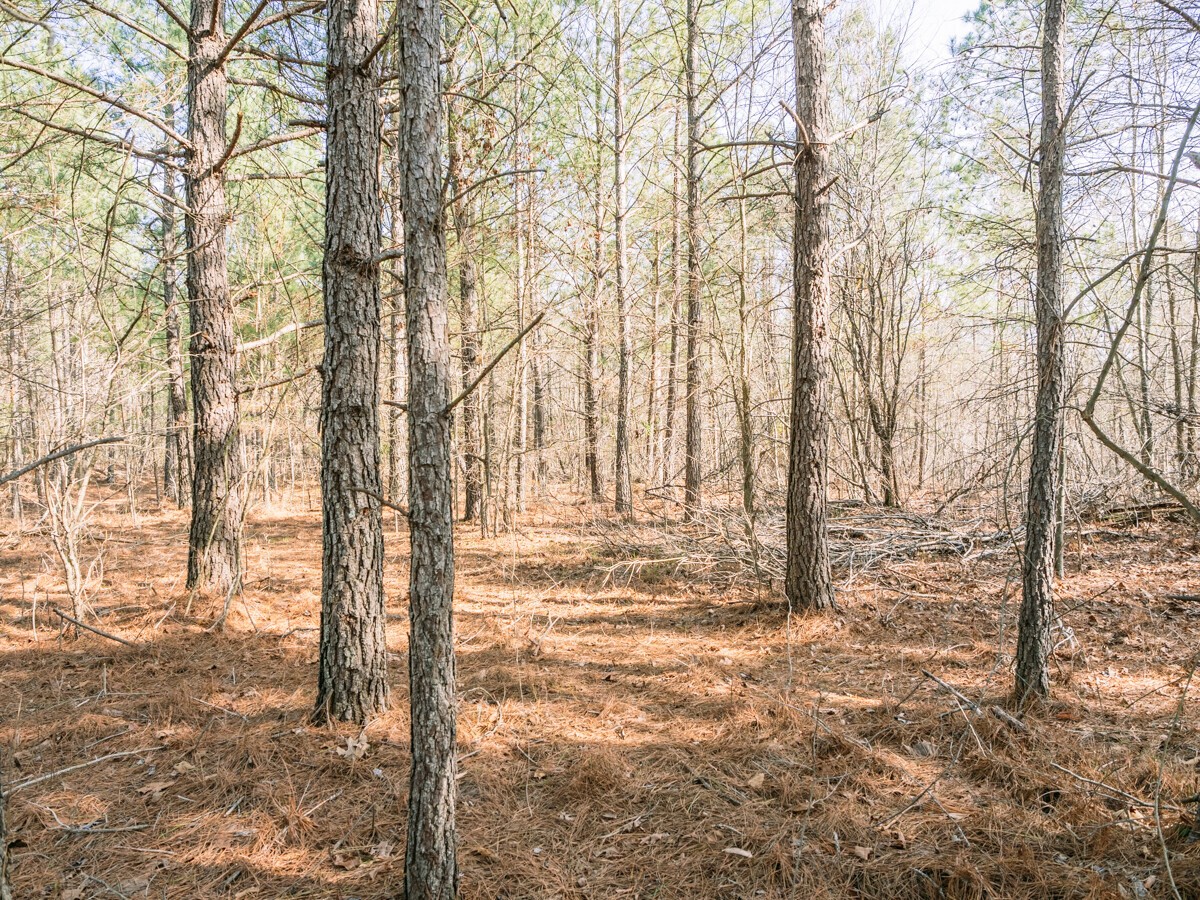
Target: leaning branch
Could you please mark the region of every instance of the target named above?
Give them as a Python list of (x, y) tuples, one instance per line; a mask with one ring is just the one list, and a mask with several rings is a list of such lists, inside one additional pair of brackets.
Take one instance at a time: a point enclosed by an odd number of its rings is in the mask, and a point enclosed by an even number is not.
[(65, 457), (97, 446), (125, 441), (124, 436), (112, 436), (98, 439), (64, 448), (42, 457), (27, 465), (0, 477), (0, 486), (16, 479), (41, 466)]
[(478, 375), (475, 379), (458, 394), (442, 411), (442, 415), (447, 415), (470, 394), (513, 348), (517, 346), (545, 317), (547, 312), (543, 311), (536, 316)]
[(312, 328), (324, 326), (324, 320), (314, 320), (305, 322), (294, 322), (279, 329), (271, 335), (238, 345), (236, 349), (238, 353), (245, 353), (271, 344), (289, 334)]

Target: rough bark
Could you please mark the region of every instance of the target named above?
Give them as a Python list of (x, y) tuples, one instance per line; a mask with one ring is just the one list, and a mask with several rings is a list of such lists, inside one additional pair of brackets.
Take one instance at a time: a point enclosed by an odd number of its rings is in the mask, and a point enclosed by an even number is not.
[(795, 60), (796, 111), (798, 118), (798, 149), (795, 166), (795, 215), (793, 251), (794, 311), (791, 404), (791, 426), (786, 519), (787, 565), (784, 591), (791, 609), (820, 610), (835, 607), (826, 529), (829, 424), (830, 296), (829, 273), (829, 150), (825, 140), (829, 125), (822, 0), (793, 0), (792, 17)]
[[(164, 324), (164, 334), (167, 369), (167, 417), (164, 452), (164, 493), (181, 508), (188, 504), (189, 467), (187, 456), (187, 412), (186, 391), (181, 344), (181, 319), (176, 286), (178, 253), (175, 211), (175, 171), (164, 166), (163, 191), (164, 197), (161, 211)], [(166, 114), (168, 122), (173, 120), (173, 108), (169, 106)]]
[(190, 347), (194, 422), (194, 468), (187, 587), (209, 587), (229, 592), (241, 578), (240, 498), (242, 470), (237, 441), (239, 409), (236, 381), (236, 333), (227, 273), (225, 176), (219, 167), (226, 153), (227, 76), (220, 55), (227, 39), (224, 28), (224, 0), (192, 0), (189, 36), (188, 83), (188, 136), (191, 143), (186, 174), (187, 287), (192, 319)]
[(383, 576), (379, 402), (379, 354), (382, 335), (380, 277), (381, 210), (379, 168), (381, 115), (377, 98), (375, 65), (362, 63), (378, 40), (376, 0), (330, 0), (327, 9), (327, 142), (324, 268), (325, 347), (322, 365), (321, 464), (323, 554), (319, 672), (315, 716), (318, 721), (335, 720), (363, 723), (386, 707), (388, 694)]
[(628, 284), (628, 262), (626, 221), (627, 189), (625, 144), (627, 139), (624, 118), (623, 28), (621, 0), (613, 0), (614, 127), (613, 132), (614, 184), (615, 287), (618, 324), (618, 390), (615, 435), (615, 509), (618, 514), (632, 517), (632, 484), (630, 458), (630, 421), (632, 401), (632, 337), (630, 327), (630, 304)]
[(1016, 653), (1014, 698), (1022, 706), (1049, 695), (1049, 659), (1052, 648), (1054, 573), (1054, 540), (1065, 384), (1062, 281), (1062, 258), (1064, 235), (1062, 190), (1065, 138), (1063, 125), (1065, 0), (1046, 0), (1042, 31), (1042, 114), (1039, 157), (1039, 187), (1036, 228), (1037, 250), (1037, 285), (1035, 303), (1038, 382), (1026, 514), (1026, 537), (1022, 563), (1022, 597)]
[[(451, 191), (455, 198), (452, 207), (458, 247), (460, 343), (460, 370), (461, 386), (465, 389), (477, 376), (481, 360), (480, 305), (476, 256), (477, 252), (474, 217), (469, 198), (463, 195), (462, 162), (463, 149), (460, 135), (452, 117), (450, 126), (454, 129), (450, 141), (449, 171)], [(461, 408), (464, 504), (463, 521), (474, 522), (479, 518), (482, 505), (483, 480), (480, 406), (483, 394), (474, 390), (462, 401)]]
[(702, 413), (701, 304), (701, 284), (699, 234), (699, 170), (700, 132), (698, 84), (695, 59), (698, 36), (697, 9), (699, 0), (687, 0), (686, 10), (685, 70), (687, 121), (686, 185), (686, 227), (687, 249), (686, 305), (687, 315), (686, 360), (686, 406), (684, 494), (685, 515), (690, 519), (695, 516), (701, 503), (702, 459)]
[(455, 816), (455, 669), (452, 616), (454, 570), (450, 416), (446, 415), (451, 379), (441, 168), (441, 9), (437, 0), (400, 0), (398, 11), (399, 46), (400, 138), (404, 162), (401, 181), (404, 209), (409, 380), (410, 524), (410, 636), (409, 651), (412, 763), (409, 794), (405, 886), (407, 900), (447, 900), (455, 896), (457, 884)]
[[(402, 496), (407, 491), (407, 449), (402, 410), (393, 404), (406, 403), (407, 392), (405, 382), (403, 259), (402, 255), (394, 258), (388, 271), (390, 294), (386, 331), (388, 352), (387, 361), (386, 392), (393, 405), (386, 407), (386, 425), (388, 456), (387, 496), (395, 498)], [(394, 145), (389, 155), (390, 177), (389, 241), (392, 248), (403, 244), (403, 213), (398, 190), (400, 156), (398, 147)]]

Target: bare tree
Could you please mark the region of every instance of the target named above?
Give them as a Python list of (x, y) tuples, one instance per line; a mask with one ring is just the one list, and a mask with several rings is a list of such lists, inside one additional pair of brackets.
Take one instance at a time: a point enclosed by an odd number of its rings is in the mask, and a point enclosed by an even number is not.
[(615, 486), (615, 509), (620, 515), (631, 516), (633, 512), (629, 433), (632, 399), (632, 342), (628, 277), (626, 145), (628, 138), (625, 122), (624, 41), (621, 0), (613, 0), (613, 87), (614, 117), (613, 136), (614, 184), (615, 286), (618, 323), (618, 392), (616, 413)]
[(829, 427), (828, 394), (830, 346), (829, 229), (829, 197), (828, 98), (825, 75), (823, 0), (793, 0), (792, 17), (795, 63), (797, 147), (795, 167), (795, 220), (793, 246), (794, 321), (791, 398), (791, 430), (787, 498), (787, 563), (785, 591), (790, 608), (818, 610), (835, 607), (826, 526)]
[(1041, 128), (1039, 150), (1039, 186), (1036, 229), (1037, 249), (1037, 279), (1035, 303), (1038, 384), (1027, 500), (1025, 544), (1022, 563), (1023, 589), (1016, 654), (1015, 699), (1022, 706), (1049, 694), (1049, 658), (1052, 647), (1054, 577), (1054, 540), (1062, 433), (1061, 423), (1065, 393), (1065, 365), (1062, 284), (1064, 232), (1063, 211), (1063, 168), (1065, 153), (1064, 104), (1065, 0), (1046, 0), (1043, 16), (1041, 62), (1042, 81)]
[(701, 293), (699, 163), (700, 141), (699, 93), (696, 60), (698, 36), (698, 0), (687, 0), (686, 11), (684, 67), (687, 133), (686, 164), (686, 230), (687, 252), (686, 309), (687, 320), (686, 341), (685, 485), (684, 490), (685, 513), (689, 518), (696, 514), (701, 503), (702, 479), (702, 402), (703, 378), (701, 352), (701, 328), (702, 324)]
[(325, 352), (322, 364), (321, 461), (323, 559), (320, 650), (315, 718), (363, 723), (386, 707), (388, 694), (383, 576), (379, 402), (379, 352), (381, 344), (380, 262), (381, 212), (379, 169), (381, 115), (377, 98), (373, 47), (378, 41), (375, 0), (330, 0), (327, 10), (327, 139), (324, 277), (325, 318)]
[(405, 888), (407, 900), (451, 900), (457, 887), (455, 811), (455, 774), (456, 770), (455, 669), (452, 617), (454, 567), (449, 398), (451, 379), (441, 162), (442, 110), (440, 68), (442, 15), (439, 0), (400, 0), (397, 10), (399, 41), (400, 144), (403, 157), (401, 184), (405, 222), (406, 297), (409, 378), (410, 528), (410, 630), (409, 653), (412, 761), (408, 813)]

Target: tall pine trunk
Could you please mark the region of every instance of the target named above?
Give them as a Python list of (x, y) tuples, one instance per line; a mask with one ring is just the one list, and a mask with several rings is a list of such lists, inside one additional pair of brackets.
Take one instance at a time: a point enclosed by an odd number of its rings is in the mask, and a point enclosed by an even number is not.
[(451, 900), (457, 887), (455, 812), (456, 735), (452, 600), (454, 575), (450, 394), (451, 377), (441, 164), (442, 115), (440, 65), (442, 15), (438, 0), (400, 0), (398, 10), (399, 46), (400, 139), (403, 156), (402, 191), (404, 209), (409, 380), (410, 524), (410, 631), (409, 652), (412, 762), (409, 793), (405, 883), (406, 900)]
[[(480, 365), (481, 342), (476, 238), (474, 216), (470, 198), (464, 194), (465, 184), (462, 176), (463, 150), (457, 121), (452, 114), (449, 121), (452, 132), (450, 136), (449, 172), (451, 191), (453, 195), (452, 210), (458, 246), (458, 262), (460, 345), (460, 377), (463, 390), (474, 381)], [(475, 390), (463, 400), (461, 412), (464, 502), (463, 521), (474, 522), (479, 518), (482, 506), (483, 480), (483, 454), (481, 432), (481, 394)]]
[(1037, 395), (1026, 516), (1026, 537), (1022, 563), (1022, 597), (1016, 655), (1014, 697), (1021, 706), (1049, 695), (1049, 659), (1052, 648), (1054, 573), (1054, 541), (1065, 388), (1065, 369), (1062, 282), (1062, 257), (1064, 241), (1063, 202), (1063, 171), (1065, 152), (1064, 93), (1065, 0), (1046, 0), (1042, 32), (1042, 116), (1040, 142), (1039, 187), (1036, 227), (1037, 249), (1037, 286), (1035, 309), (1037, 340)]
[[(188, 503), (189, 470), (186, 439), (187, 417), (186, 390), (181, 345), (181, 319), (176, 286), (178, 253), (175, 212), (175, 171), (171, 167), (163, 166), (163, 196), (161, 217), (162, 233), (163, 301), (165, 318), (164, 333), (167, 369), (167, 417), (164, 452), (164, 493), (181, 508)], [(174, 121), (173, 107), (169, 104), (165, 114), (168, 122)]]
[(666, 381), (667, 395), (666, 399), (661, 482), (668, 487), (669, 494), (677, 500), (675, 485), (675, 454), (680, 352), (680, 333), (684, 270), (681, 257), (683, 244), (680, 175), (677, 162), (681, 151), (683, 118), (677, 97), (675, 104), (674, 116), (673, 160), (671, 217), (672, 226), (671, 247), (671, 297), (669, 354)]
[(613, 65), (614, 129), (613, 133), (614, 183), (615, 285), (618, 323), (618, 389), (615, 436), (615, 510), (621, 515), (632, 516), (632, 481), (630, 461), (630, 422), (632, 399), (632, 337), (631, 333), (626, 222), (627, 188), (625, 147), (627, 139), (624, 118), (623, 26), (621, 0), (613, 0)]
[(795, 62), (796, 108), (798, 119), (793, 257), (794, 319), (791, 400), (791, 426), (786, 521), (787, 561), (785, 587), (789, 607), (801, 610), (819, 610), (835, 607), (828, 546), (826, 521), (829, 414), (830, 306), (829, 194), (828, 101), (825, 71), (823, 0), (793, 0), (792, 16)]
[(699, 105), (696, 54), (698, 35), (698, 0), (686, 0), (685, 70), (687, 127), (686, 178), (686, 229), (687, 251), (686, 305), (687, 323), (686, 346), (686, 405), (684, 494), (685, 516), (690, 519), (696, 516), (701, 503), (702, 459), (702, 418), (701, 299), (700, 295), (701, 283), (699, 237)]
[(192, 0), (189, 36), (188, 83), (188, 136), (191, 143), (187, 169), (187, 286), (192, 320), (190, 345), (194, 424), (194, 468), (187, 587), (232, 591), (240, 580), (242, 562), (240, 525), (242, 464), (238, 449), (239, 406), (236, 385), (236, 332), (227, 271), (225, 180), (220, 168), (227, 151), (226, 119), (228, 99), (228, 82), (221, 54), (227, 39), (224, 28), (224, 0)]
[(364, 723), (386, 707), (388, 694), (383, 577), (379, 400), (379, 354), (382, 336), (380, 279), (381, 209), (379, 167), (381, 116), (376, 91), (376, 66), (364, 62), (378, 40), (375, 0), (330, 0), (327, 9), (327, 139), (324, 280), (325, 344), (322, 366), (321, 465), (323, 554), (320, 647), (316, 718)]

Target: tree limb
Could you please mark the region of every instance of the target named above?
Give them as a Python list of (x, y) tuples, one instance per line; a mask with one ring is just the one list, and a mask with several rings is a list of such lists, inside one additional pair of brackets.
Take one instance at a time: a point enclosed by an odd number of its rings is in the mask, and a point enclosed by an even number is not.
[(544, 319), (546, 312), (542, 311), (519, 333), (510, 342), (488, 365), (481, 370), (477, 377), (452, 400), (446, 406), (442, 411), (442, 415), (447, 415), (473, 391), (507, 354), (522, 341), (524, 337)]
[(90, 448), (102, 445), (120, 442), (125, 440), (125, 436), (112, 436), (98, 439), (64, 448), (44, 456), (25, 466), (0, 477), (0, 485), (6, 484), (39, 467), (62, 458)]

